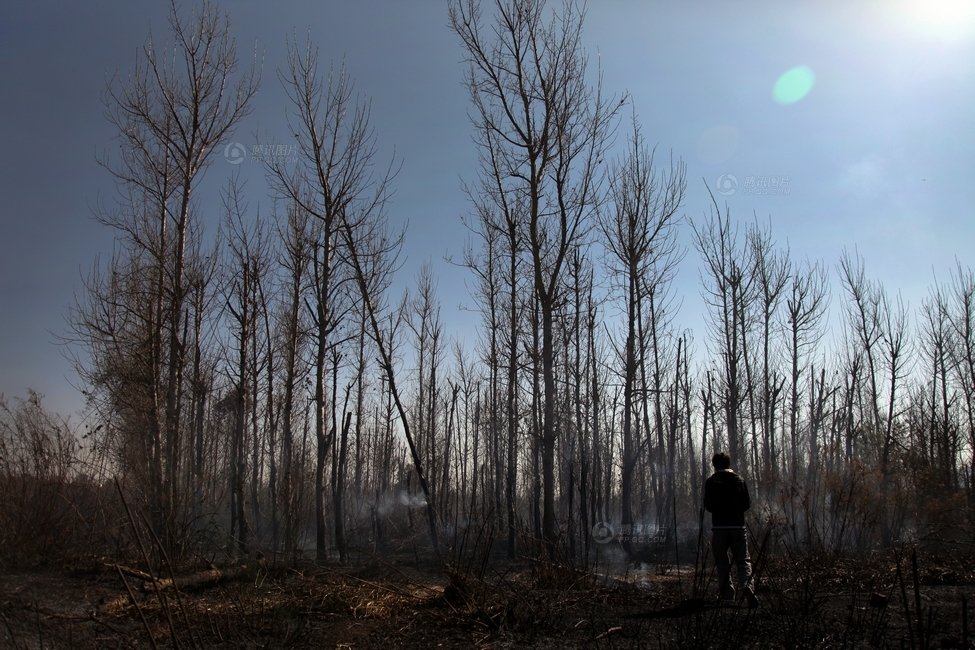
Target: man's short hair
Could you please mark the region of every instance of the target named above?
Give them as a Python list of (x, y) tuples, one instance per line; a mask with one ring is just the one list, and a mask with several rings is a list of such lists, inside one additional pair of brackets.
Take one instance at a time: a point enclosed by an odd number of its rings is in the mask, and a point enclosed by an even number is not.
[(728, 453), (722, 452), (716, 452), (712, 458), (712, 465), (715, 470), (722, 470), (729, 469), (731, 465), (731, 459)]

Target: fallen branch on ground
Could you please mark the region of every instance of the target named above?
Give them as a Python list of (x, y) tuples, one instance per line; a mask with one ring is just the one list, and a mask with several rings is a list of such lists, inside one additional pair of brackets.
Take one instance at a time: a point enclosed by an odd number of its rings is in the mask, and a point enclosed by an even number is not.
[(144, 580), (141, 591), (148, 592), (155, 589), (164, 590), (174, 588), (181, 590), (196, 589), (215, 585), (225, 581), (237, 579), (246, 573), (248, 569), (247, 565), (243, 565), (223, 570), (212, 566), (206, 570), (184, 576), (179, 576), (175, 578), (159, 578), (155, 580)]

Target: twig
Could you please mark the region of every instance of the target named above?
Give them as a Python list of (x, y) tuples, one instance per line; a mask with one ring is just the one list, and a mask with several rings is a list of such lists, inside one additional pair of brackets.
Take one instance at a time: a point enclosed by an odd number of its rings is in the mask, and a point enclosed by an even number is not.
[[(382, 590), (410, 599), (415, 598), (415, 595), (394, 587), (379, 583), (374, 582), (352, 575), (348, 575), (348, 577), (359, 582), (377, 589)], [(412, 584), (421, 588), (434, 594), (436, 593), (434, 589), (411, 582)]]
[[(125, 510), (139, 549), (149, 571), (150, 578), (154, 579), (152, 576), (153, 570), (144, 545), (138, 531), (135, 520), (122, 491), (118, 478), (114, 477), (115, 486)], [(115, 569), (118, 569), (117, 564)]]
[(88, 616), (85, 620), (92, 622), (109, 630), (118, 637), (125, 635), (125, 632), (113, 625), (95, 615), (95, 612), (90, 612)]
[[(153, 572), (151, 563), (147, 552), (138, 530), (134, 517), (121, 489), (122, 488), (116, 476), (114, 480), (116, 488), (125, 510), (139, 549), (147, 568), (149, 568), (151, 577)], [(166, 598), (155, 585), (157, 581), (153, 580), (156, 595), (160, 602), (167, 616), (174, 644), (178, 647), (179, 643), (175, 633), (170, 610)], [(123, 582), (125, 582), (127, 589), (130, 589), (128, 584), (123, 575)], [(155, 641), (153, 645), (155, 648)]]
[(963, 593), (961, 598), (962, 614), (962, 646), (967, 647), (969, 643), (969, 632), (968, 609), (967, 596)]
[[(2, 618), (5, 628), (10, 636), (12, 647), (16, 647), (16, 638), (9, 622), (5, 615), (0, 611), (0, 618)], [(964, 605), (964, 599), (963, 601), (963, 607)]]
[[(172, 581), (174, 585), (174, 591), (179, 611), (182, 615), (184, 624), (190, 633), (191, 641), (195, 648), (197, 645), (196, 641), (192, 634), (192, 630), (178, 588), (175, 588), (176, 583), (174, 570), (166, 549), (148, 521), (143, 514), (143, 521), (152, 539), (162, 556), (165, 565), (169, 572)], [(179, 638), (178, 638), (167, 599), (163, 596), (162, 602), (163, 602), (172, 636), (175, 647), (180, 647)], [(157, 594), (162, 590), (156, 586)]]
[(912, 550), (912, 555), (911, 559), (912, 565), (912, 578), (918, 627), (919, 642), (922, 647), (926, 647), (926, 627), (924, 623), (919, 581), (917, 555), (916, 546)]
[(37, 624), (39, 646), (40, 648), (44, 647), (42, 631), (40, 620), (40, 612), (39, 612), (36, 600), (34, 602), (35, 616), (36, 626)]
[(136, 607), (145, 630), (149, 638), (151, 646), (156, 650), (158, 647), (150, 628), (148, 622), (142, 609), (136, 600), (135, 595), (124, 575), (116, 564), (116, 569), (129, 595), (131, 603)]
[(915, 648), (913, 628), (910, 611), (903, 574), (901, 568), (901, 559), (898, 555), (896, 569), (896, 573), (901, 593), (902, 604), (906, 620), (911, 648)]
[(671, 490), (672, 502), (673, 538), (674, 542), (675, 560), (678, 581), (679, 595), (682, 600), (684, 597), (684, 593), (683, 584), (680, 567), (680, 556), (678, 534), (677, 507), (676, 495), (677, 489)]
[(87, 615), (67, 614), (54, 611), (47, 608), (42, 608), (35, 602), (30, 605), (23, 605), (24, 609), (32, 612), (36, 615), (42, 615), (48, 618), (52, 618), (60, 620), (71, 621), (83, 621), (88, 619)]
[(112, 566), (122, 573), (130, 577), (136, 578), (148, 582), (155, 580), (153, 576), (141, 570), (123, 566), (118, 564)]

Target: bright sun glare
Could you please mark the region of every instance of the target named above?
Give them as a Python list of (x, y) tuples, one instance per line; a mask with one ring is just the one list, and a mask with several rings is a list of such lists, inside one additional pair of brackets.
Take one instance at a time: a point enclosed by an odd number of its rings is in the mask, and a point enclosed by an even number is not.
[(954, 42), (975, 36), (975, 0), (903, 0), (895, 4), (899, 22), (903, 23), (904, 28), (922, 36), (945, 42)]

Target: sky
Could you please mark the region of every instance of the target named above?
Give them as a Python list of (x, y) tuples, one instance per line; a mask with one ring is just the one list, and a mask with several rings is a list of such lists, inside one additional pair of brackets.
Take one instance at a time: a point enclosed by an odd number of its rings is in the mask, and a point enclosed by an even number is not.
[[(673, 286), (682, 308), (675, 321), (704, 339), (698, 258), (691, 245), (689, 221), (702, 219), (709, 208), (707, 186), (741, 224), (760, 219), (797, 260), (821, 260), (834, 276), (841, 250), (857, 248), (869, 274), (917, 308), (935, 277), (946, 280), (956, 260), (975, 267), (975, 3), (967, 0), (887, 0), (883, 2), (660, 2), (644, 0), (589, 0), (585, 34), (592, 69), (600, 67), (606, 92), (627, 95), (647, 141), (686, 162), (688, 182), (680, 240), (688, 250)], [(113, 199), (116, 187), (97, 159), (117, 146), (102, 100), (112, 78), (125, 79), (148, 35), (168, 43), (167, 2), (93, 0), (82, 3), (7, 1), (0, 8), (0, 392), (10, 400), (36, 389), (51, 408), (70, 416), (82, 407), (77, 378), (58, 337), (67, 333), (66, 317), (97, 257), (111, 255), (113, 234), (92, 219), (93, 205)], [(469, 342), (479, 320), (467, 291), (472, 279), (447, 260), (460, 257), (470, 236), (461, 219), (471, 211), (461, 185), (474, 179), (476, 161), (460, 46), (449, 28), (445, 0), (387, 0), (271, 2), (228, 0), (220, 7), (229, 17), (243, 66), (257, 58), (263, 81), (250, 113), (214, 157), (197, 193), (207, 232), (215, 232), (221, 217), (219, 192), (233, 173), (240, 173), (251, 212), (269, 215), (275, 207), (253, 147), (259, 143), (287, 146), (286, 99), (276, 73), (284, 64), (287, 37), (310, 38), (318, 44), (323, 67), (344, 62), (360, 94), (370, 100), (382, 160), (393, 157), (402, 164), (388, 212), (393, 222), (408, 224), (400, 281), (408, 286), (423, 263), (431, 264), (438, 284), (446, 331)], [(625, 141), (625, 122), (616, 137)]]

